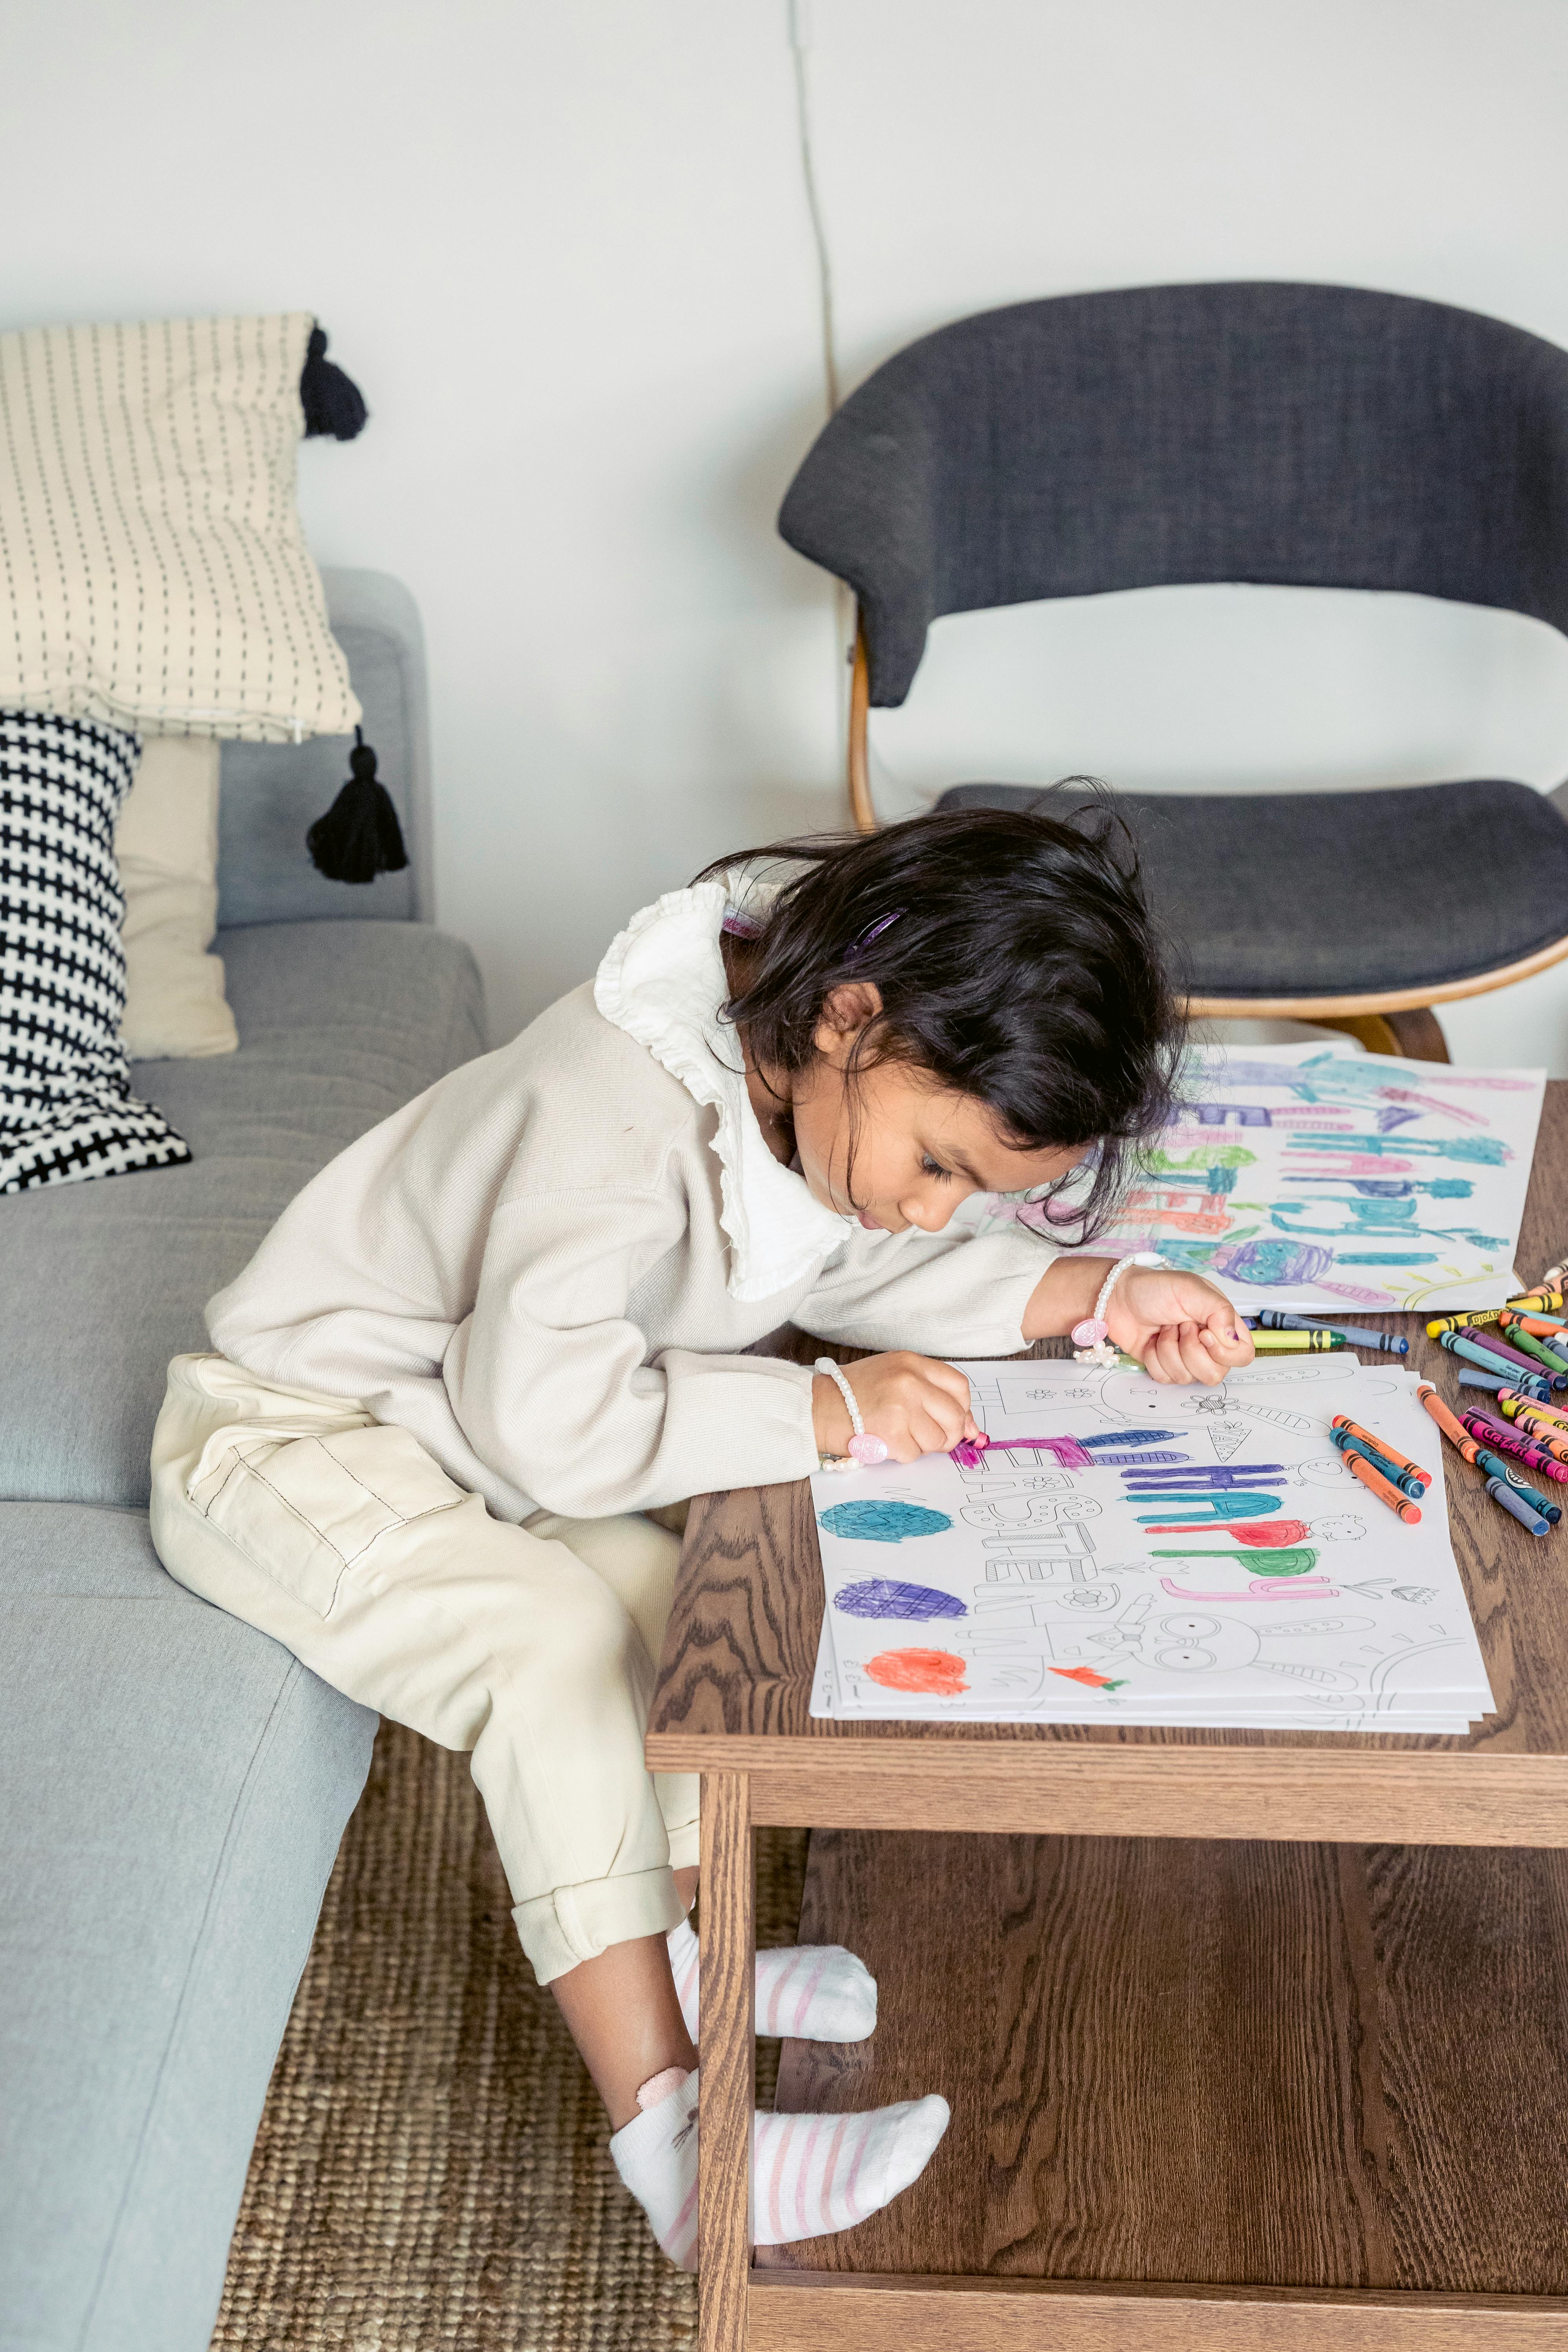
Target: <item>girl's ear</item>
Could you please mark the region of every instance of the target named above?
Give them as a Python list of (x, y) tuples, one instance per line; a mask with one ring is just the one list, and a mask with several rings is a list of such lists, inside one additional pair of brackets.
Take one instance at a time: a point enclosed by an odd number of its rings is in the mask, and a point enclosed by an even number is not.
[(842, 1063), (862, 1032), (882, 1013), (883, 1003), (879, 990), (870, 981), (843, 983), (826, 994), (813, 1040), (817, 1053), (829, 1060)]

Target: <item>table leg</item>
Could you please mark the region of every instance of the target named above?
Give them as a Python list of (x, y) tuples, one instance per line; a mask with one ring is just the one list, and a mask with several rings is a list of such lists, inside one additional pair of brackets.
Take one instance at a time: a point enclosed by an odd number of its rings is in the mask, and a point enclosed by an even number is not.
[(699, 2150), (700, 2352), (745, 2352), (752, 2236), (752, 2121), (754, 2105), (754, 1876), (748, 1775), (712, 1771), (700, 1776), (700, 2046)]

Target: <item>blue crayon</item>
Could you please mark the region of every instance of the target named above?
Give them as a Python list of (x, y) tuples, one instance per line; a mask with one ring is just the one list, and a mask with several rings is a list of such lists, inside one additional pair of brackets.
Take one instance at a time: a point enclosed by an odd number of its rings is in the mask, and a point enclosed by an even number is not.
[(1458, 1378), (1461, 1386), (1485, 1390), (1494, 1393), (1504, 1388), (1511, 1388), (1539, 1402), (1551, 1402), (1552, 1391), (1544, 1376), (1536, 1377), (1521, 1372), (1511, 1373), (1507, 1377), (1497, 1371), (1483, 1371), (1465, 1364), (1458, 1371)]
[(1371, 1445), (1348, 1433), (1334, 1429), (1329, 1433), (1338, 1451), (1360, 1455), (1372, 1467), (1412, 1499), (1420, 1502), (1427, 1490), (1422, 1481), (1379, 1453)]
[(1308, 1318), (1276, 1310), (1261, 1309), (1257, 1315), (1247, 1319), (1266, 1328), (1304, 1330), (1323, 1329), (1349, 1344), (1401, 1356), (1408, 1354), (1409, 1342), (1404, 1336), (1335, 1322), (1325, 1317)]
[(1562, 1507), (1538, 1493), (1502, 1456), (1489, 1449), (1478, 1445), (1476, 1464), (1490, 1480), (1500, 1479), (1541, 1517), (1554, 1525), (1562, 1519)]
[(1534, 1511), (1500, 1478), (1492, 1477), (1487, 1480), (1487, 1493), (1535, 1536), (1543, 1536), (1549, 1532), (1549, 1521)]

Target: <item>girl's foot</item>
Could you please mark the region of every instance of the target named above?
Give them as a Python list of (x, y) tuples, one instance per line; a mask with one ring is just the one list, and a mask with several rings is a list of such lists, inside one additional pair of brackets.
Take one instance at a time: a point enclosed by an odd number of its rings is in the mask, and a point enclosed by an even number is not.
[[(839, 1946), (795, 1946), (760, 1951), (756, 1956), (755, 2028), (757, 2034), (835, 2042), (858, 2042), (870, 2035), (877, 2023), (877, 1982), (858, 1958)], [(699, 1943), (689, 1919), (669, 1933), (668, 1940), (678, 1997), (688, 2032), (695, 2043), (699, 2026)]]
[[(935, 2095), (859, 2115), (756, 2115), (753, 2119), (753, 2242), (764, 2245), (791, 2242), (851, 2227), (886, 2205), (920, 2176), (946, 2129), (951, 2113), (945, 2099)], [(655, 2102), (613, 2137), (610, 2145), (620, 2178), (643, 2208), (665, 2252), (684, 2270), (697, 2268), (698, 2073), (692, 2072), (658, 2097), (665, 2076), (644, 2086)]]

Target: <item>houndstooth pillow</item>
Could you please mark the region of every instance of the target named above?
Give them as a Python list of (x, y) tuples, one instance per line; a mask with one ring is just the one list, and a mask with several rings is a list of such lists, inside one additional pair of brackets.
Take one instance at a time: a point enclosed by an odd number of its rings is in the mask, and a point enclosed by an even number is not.
[(156, 1110), (131, 1097), (129, 1061), (119, 1034), (125, 1003), (124, 905), (112, 848), (115, 822), (134, 774), (139, 748), (136, 737), (95, 722), (13, 711), (0, 713), (0, 1194), (190, 1161), (190, 1150)]

